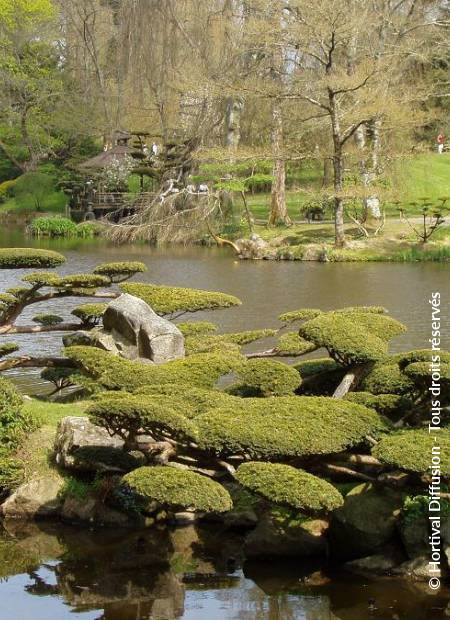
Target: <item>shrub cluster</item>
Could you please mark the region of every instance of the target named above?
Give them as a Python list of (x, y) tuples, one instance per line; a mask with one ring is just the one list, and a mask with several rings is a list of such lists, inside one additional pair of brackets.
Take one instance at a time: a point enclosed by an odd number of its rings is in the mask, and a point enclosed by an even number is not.
[(307, 512), (320, 512), (333, 510), (343, 505), (343, 499), (338, 490), (329, 483), (303, 470), (282, 464), (257, 462), (251, 462), (240, 465), (235, 476), (239, 483), (252, 492), (260, 495), (271, 502)]
[(240, 405), (227, 406), (202, 414), (196, 418), (198, 433), (198, 444), (203, 449), (219, 455), (248, 454), (251, 458), (275, 460), (312, 455), (320, 455), (337, 453), (362, 442), (367, 434), (376, 434), (387, 429), (386, 422), (374, 411), (357, 404), (323, 397), (290, 396), (269, 399), (251, 398), (243, 400)]
[(38, 268), (50, 268), (59, 266), (65, 262), (65, 257), (57, 252), (46, 250), (30, 248), (0, 248), (0, 269)]
[(155, 466), (157, 467), (142, 467), (126, 475), (124, 480), (133, 490), (147, 499), (174, 509), (189, 509), (204, 512), (226, 512), (232, 508), (232, 500), (227, 490), (218, 483), (196, 473), (173, 468)]
[(264, 397), (277, 396), (287, 396), (293, 394), (296, 389), (300, 386), (301, 378), (296, 370), (288, 365), (274, 360), (254, 359), (247, 362), (237, 373), (243, 387), (256, 392), (256, 394)]

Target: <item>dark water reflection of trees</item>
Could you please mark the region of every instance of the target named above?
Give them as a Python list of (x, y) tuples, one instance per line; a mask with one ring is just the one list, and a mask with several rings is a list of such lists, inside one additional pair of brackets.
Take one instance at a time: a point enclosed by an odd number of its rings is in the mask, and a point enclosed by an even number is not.
[[(171, 531), (162, 529), (135, 532), (117, 531), (88, 531), (53, 525), (34, 525), (8, 522), (0, 539), (0, 595), (6, 593), (14, 575), (28, 575), (22, 592), (33, 620), (49, 620), (33, 610), (33, 597), (53, 597), (71, 610), (70, 617), (76, 618), (78, 612), (97, 611), (96, 620), (175, 620), (183, 618), (194, 620), (361, 620), (366, 618), (426, 620), (443, 617), (449, 596), (430, 597), (424, 588), (390, 580), (367, 581), (339, 575), (331, 576), (312, 563), (261, 561), (243, 564), (240, 536), (226, 535), (216, 529), (190, 527)], [(372, 613), (368, 607), (368, 598), (374, 598), (378, 609)]]

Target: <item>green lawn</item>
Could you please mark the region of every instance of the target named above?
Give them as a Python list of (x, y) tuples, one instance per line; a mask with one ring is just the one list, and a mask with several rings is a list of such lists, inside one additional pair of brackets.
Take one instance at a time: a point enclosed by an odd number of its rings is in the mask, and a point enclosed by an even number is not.
[[(392, 173), (389, 179), (390, 188), (386, 192), (386, 214), (390, 217), (398, 217), (398, 208), (392, 202), (399, 200), (409, 215), (420, 215), (423, 197), (436, 204), (443, 197), (449, 197), (447, 205), (450, 211), (450, 153), (439, 155), (435, 153), (428, 153), (398, 160), (392, 167)], [(287, 190), (287, 201), (288, 211), (292, 219), (298, 220), (302, 218), (300, 212), (301, 206), (321, 191), (321, 177), (319, 169), (314, 175), (308, 167), (304, 177), (305, 185), (294, 191)], [(248, 204), (253, 214), (256, 219), (267, 219), (270, 203), (270, 194), (261, 194), (248, 195)], [(410, 202), (416, 202), (418, 206), (412, 206)]]

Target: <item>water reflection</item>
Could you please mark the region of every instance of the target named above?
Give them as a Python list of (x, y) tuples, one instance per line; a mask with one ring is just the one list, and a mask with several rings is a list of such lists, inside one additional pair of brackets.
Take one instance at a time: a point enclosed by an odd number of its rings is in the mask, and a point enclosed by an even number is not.
[[(362, 620), (366, 618), (426, 620), (443, 617), (448, 601), (448, 592), (431, 598), (421, 587), (392, 580), (368, 581), (327, 573), (310, 563), (261, 561), (243, 565), (240, 536), (225, 535), (218, 529), (189, 527), (172, 531), (166, 529), (131, 532), (79, 530), (58, 525), (38, 525), (7, 522), (0, 538), (0, 594), (2, 602), (1, 617), (40, 620), (74, 618), (98, 620)], [(368, 604), (370, 598), (375, 599), (377, 609), (370, 612)]]

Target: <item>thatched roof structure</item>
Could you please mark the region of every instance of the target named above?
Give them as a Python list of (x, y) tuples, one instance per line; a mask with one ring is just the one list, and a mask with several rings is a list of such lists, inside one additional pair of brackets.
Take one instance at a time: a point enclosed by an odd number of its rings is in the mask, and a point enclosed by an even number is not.
[(125, 156), (132, 156), (136, 149), (126, 144), (119, 144), (89, 159), (78, 166), (79, 169), (84, 171), (95, 170), (101, 170), (109, 167), (113, 160), (118, 159), (119, 161), (125, 158)]

